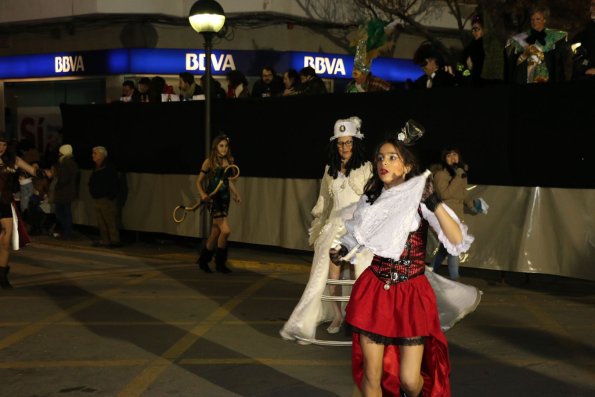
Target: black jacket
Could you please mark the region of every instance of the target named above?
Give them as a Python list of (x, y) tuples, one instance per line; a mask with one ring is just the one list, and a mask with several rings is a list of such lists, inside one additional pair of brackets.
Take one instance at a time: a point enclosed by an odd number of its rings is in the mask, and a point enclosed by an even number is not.
[[(443, 87), (451, 87), (456, 85), (455, 77), (449, 73), (439, 68), (432, 79), (432, 88)], [(420, 89), (427, 89), (427, 85), (428, 75), (424, 74), (414, 82), (415, 88)]]
[(324, 83), (320, 77), (316, 76), (312, 78), (312, 79), (301, 84), (299, 93), (305, 95), (309, 95), (324, 94), (328, 92)]
[(108, 162), (103, 164), (105, 165), (100, 168), (94, 169), (89, 180), (89, 190), (90, 194), (94, 199), (107, 198), (111, 200), (115, 200), (118, 194), (119, 181), (118, 174), (115, 168)]
[(591, 20), (584, 29), (579, 32), (572, 41), (572, 43), (581, 43), (573, 57), (573, 74), (572, 78), (574, 79), (595, 78), (592, 76), (585, 75), (587, 69), (595, 67), (595, 20)]
[(279, 77), (274, 77), (270, 84), (266, 84), (261, 80), (257, 81), (254, 85), (251, 93), (252, 97), (260, 98), (282, 96), (284, 89), (284, 85), (282, 81)]

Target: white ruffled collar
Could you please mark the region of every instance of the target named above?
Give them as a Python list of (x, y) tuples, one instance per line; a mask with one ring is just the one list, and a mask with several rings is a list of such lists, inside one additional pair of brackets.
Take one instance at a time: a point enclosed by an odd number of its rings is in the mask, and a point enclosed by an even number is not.
[(398, 260), (404, 248), (409, 233), (417, 229), (419, 218), (417, 213), (427, 178), (431, 173), (428, 169), (424, 173), (389, 189), (383, 189), (381, 194), (373, 204), (367, 203), (367, 196), (362, 196), (350, 225), (353, 231), (353, 235), (360, 246), (368, 247), (377, 255)]

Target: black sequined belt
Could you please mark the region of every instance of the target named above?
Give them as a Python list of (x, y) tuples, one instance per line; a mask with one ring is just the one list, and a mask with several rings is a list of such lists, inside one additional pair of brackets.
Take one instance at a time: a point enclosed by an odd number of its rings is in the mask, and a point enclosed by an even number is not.
[(405, 259), (394, 260), (389, 258), (374, 256), (374, 257), (370, 266), (371, 271), (382, 281), (385, 283), (384, 288), (386, 290), (390, 289), (391, 285), (406, 281), (421, 275), (424, 274), (425, 269), (425, 265), (412, 264), (411, 260)]

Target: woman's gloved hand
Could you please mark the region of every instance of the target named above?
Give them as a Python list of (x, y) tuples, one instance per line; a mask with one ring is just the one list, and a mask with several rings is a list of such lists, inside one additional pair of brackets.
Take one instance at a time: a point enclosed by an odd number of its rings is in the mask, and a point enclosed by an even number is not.
[(339, 246), (334, 247), (329, 250), (329, 255), (331, 262), (335, 265), (340, 266), (345, 263), (349, 263), (347, 261), (343, 260), (343, 258), (348, 252), (347, 248), (343, 245), (339, 245)]

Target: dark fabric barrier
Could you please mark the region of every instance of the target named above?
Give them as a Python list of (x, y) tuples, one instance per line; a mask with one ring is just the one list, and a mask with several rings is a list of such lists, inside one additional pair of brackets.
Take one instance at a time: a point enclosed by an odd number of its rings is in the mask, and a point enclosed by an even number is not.
[[(243, 176), (282, 178), (320, 178), (325, 162), (327, 149), (335, 120), (355, 115), (361, 117), (369, 153), (384, 134), (397, 131), (410, 117), (426, 126), (427, 132), (415, 148), (424, 166), (439, 161), (440, 149), (446, 145), (460, 146), (465, 160), (470, 166), (469, 178), (471, 183), (489, 185), (595, 188), (594, 169), (595, 116), (593, 96), (595, 80), (554, 85), (466, 87), (447, 88), (422, 91), (399, 91), (359, 94), (335, 94), (259, 99), (217, 100), (212, 103), (212, 137), (223, 131), (230, 136), (232, 150)], [(94, 145), (105, 145), (120, 170), (131, 172), (169, 174), (197, 174), (204, 157), (204, 102), (182, 102), (154, 104), (121, 103), (102, 105), (62, 105), (64, 141), (74, 146), (77, 159), (83, 168), (91, 168), (90, 152)]]

